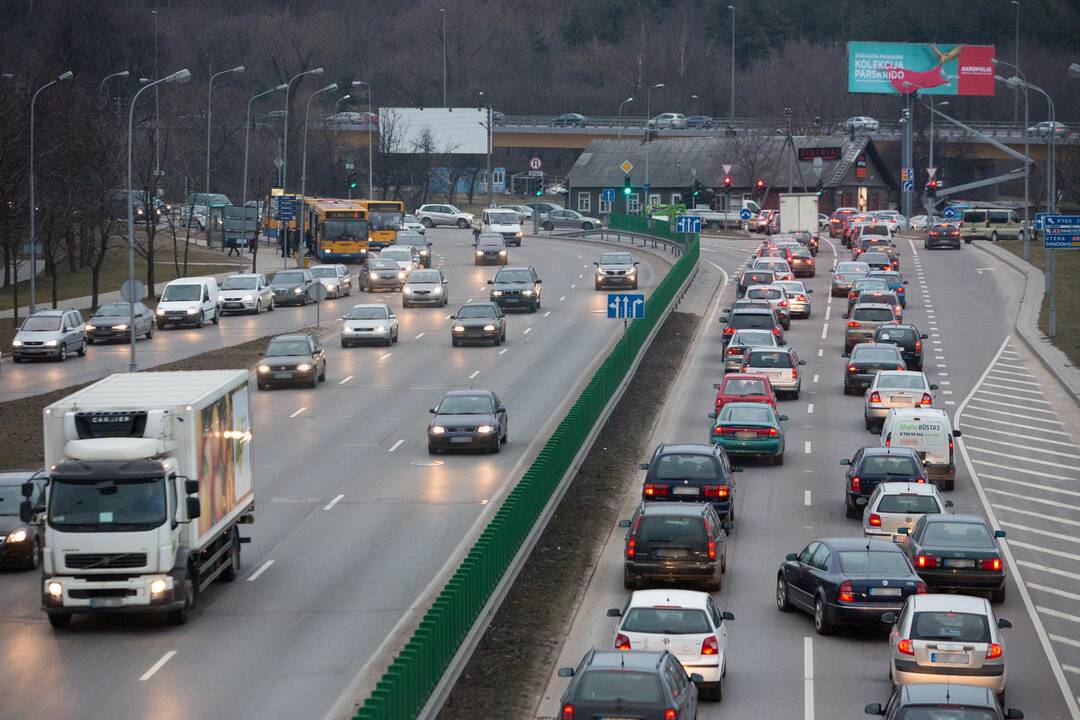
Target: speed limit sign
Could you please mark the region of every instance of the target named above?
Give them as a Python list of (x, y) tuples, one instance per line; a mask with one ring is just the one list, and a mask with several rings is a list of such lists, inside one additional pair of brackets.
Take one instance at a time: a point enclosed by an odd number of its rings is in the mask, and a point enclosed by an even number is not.
[(530, 161), (529, 165), (530, 169), (535, 170), (540, 170), (542, 167), (542, 163), (540, 157), (533, 157)]

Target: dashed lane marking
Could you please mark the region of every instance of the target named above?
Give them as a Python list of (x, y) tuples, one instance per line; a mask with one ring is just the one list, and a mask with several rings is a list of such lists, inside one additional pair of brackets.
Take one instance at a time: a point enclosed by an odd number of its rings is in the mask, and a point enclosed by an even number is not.
[(150, 679), (156, 673), (178, 653), (175, 649), (168, 651), (143, 674), (139, 679), (140, 682), (144, 682)]
[(329, 511), (339, 502), (345, 497), (344, 494), (339, 494), (334, 498), (324, 507), (324, 511)]
[(388, 452), (394, 452), (404, 443), (404, 439), (398, 439), (388, 450)]
[(254, 572), (247, 578), (247, 582), (253, 582), (258, 579), (261, 575), (273, 565), (275, 561), (271, 559), (266, 561)]
[(295, 418), (302, 413), (307, 409), (306, 406), (300, 408), (294, 412), (288, 417), (290, 418)]

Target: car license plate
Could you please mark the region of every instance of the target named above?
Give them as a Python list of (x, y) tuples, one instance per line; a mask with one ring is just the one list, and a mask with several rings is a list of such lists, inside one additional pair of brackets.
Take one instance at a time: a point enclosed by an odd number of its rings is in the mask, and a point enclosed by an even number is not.
[(748, 440), (756, 438), (757, 434), (753, 432), (736, 432), (735, 435), (736, 438), (742, 440)]
[(673, 490), (673, 495), (690, 495), (695, 496), (699, 494), (699, 488), (695, 486), (676, 486)]
[(881, 587), (877, 588), (870, 588), (869, 593), (871, 596), (878, 597), (897, 597), (901, 596), (902, 592), (900, 588), (890, 588)]
[(451, 437), (450, 440), (451, 443), (466, 443), (471, 442), (472, 438), (467, 436), (460, 436), (456, 437)]
[(658, 548), (655, 552), (656, 556), (661, 559), (679, 559), (687, 556), (687, 552), (686, 550)]
[(124, 604), (122, 598), (116, 597), (99, 597), (90, 599), (90, 607), (95, 608), (113, 608), (120, 607)]
[(946, 653), (930, 652), (930, 661), (936, 663), (961, 664), (967, 664), (969, 661), (969, 657), (967, 653)]
[(274, 379), (292, 379), (292, 373), (288, 372), (275, 372), (273, 375)]
[(947, 559), (943, 562), (945, 567), (958, 568), (973, 568), (976, 562), (972, 559)]
[(890, 396), (890, 401), (894, 403), (898, 403), (907, 401), (907, 398), (904, 396)]

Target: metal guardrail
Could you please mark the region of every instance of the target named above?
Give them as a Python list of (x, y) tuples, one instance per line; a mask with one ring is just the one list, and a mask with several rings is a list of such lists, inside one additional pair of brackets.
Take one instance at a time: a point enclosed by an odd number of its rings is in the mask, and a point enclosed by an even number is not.
[(672, 240), (648, 234), (608, 227), (602, 227), (589, 230), (583, 230), (555, 233), (551, 235), (560, 239), (585, 238), (599, 236), (600, 240), (619, 244), (626, 243), (633, 247), (637, 247), (658, 249), (662, 248), (676, 256), (681, 256), (686, 250), (688, 244), (677, 240)]
[(700, 253), (698, 241), (692, 241), (646, 300), (645, 319), (632, 322), (585, 387), (581, 394), (492, 518), (409, 639), (355, 715), (353, 720), (404, 720), (434, 716), (516, 575), (607, 417), (621, 395), (648, 345), (695, 271)]

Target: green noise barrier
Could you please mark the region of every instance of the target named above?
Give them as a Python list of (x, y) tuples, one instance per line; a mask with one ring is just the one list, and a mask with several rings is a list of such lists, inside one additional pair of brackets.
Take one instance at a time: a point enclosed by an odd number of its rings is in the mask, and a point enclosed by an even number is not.
[(486, 527), (401, 650), (353, 718), (357, 720), (411, 720), (419, 714), (487, 602), (550, 499), (654, 328), (699, 260), (699, 242), (692, 238), (687, 248), (646, 300), (645, 319), (632, 321), (622, 339), (614, 347)]
[(609, 219), (608, 227), (612, 230), (621, 230), (653, 236), (680, 243), (690, 236), (674, 232), (674, 223), (641, 215), (612, 214)]

